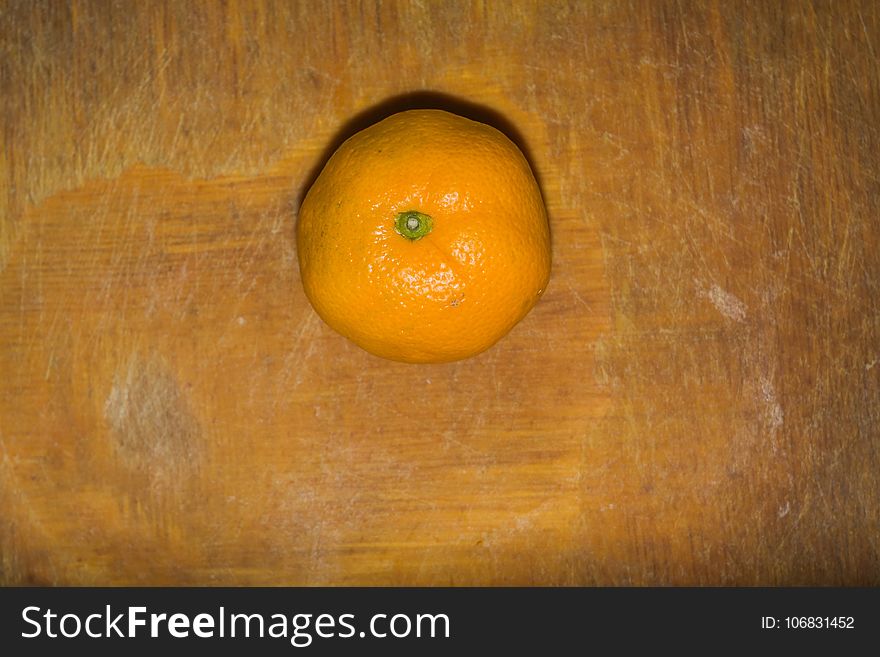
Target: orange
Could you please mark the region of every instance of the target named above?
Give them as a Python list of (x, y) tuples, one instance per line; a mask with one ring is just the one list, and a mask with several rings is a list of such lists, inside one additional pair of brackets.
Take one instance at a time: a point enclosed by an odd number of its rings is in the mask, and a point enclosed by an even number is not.
[(414, 110), (397, 113), (352, 136), (333, 154), (303, 200), (297, 223), (297, 247), (303, 288), (316, 311), (328, 325), (369, 352), (392, 360), (421, 363), (455, 361), (484, 352), (510, 331), (532, 308), (548, 284), (551, 263), (549, 225), (539, 188), (523, 154), (507, 137), (493, 127), (439, 110)]

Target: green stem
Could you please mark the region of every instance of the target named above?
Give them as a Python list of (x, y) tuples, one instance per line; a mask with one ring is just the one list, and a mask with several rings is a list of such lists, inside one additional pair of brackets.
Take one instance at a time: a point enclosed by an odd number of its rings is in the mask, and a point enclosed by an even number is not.
[(412, 241), (418, 240), (431, 232), (433, 224), (432, 218), (425, 214), (412, 210), (398, 214), (395, 220), (395, 229), (397, 233)]

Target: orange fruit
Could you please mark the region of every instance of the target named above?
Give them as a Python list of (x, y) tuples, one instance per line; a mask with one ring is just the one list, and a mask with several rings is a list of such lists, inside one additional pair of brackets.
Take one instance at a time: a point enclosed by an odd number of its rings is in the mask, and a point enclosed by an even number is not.
[(539, 188), (523, 154), (507, 137), (494, 128), (441, 110), (414, 110), (397, 113), (352, 136), (333, 154), (304, 198), (297, 221), (297, 247), (303, 288), (316, 311), (328, 325), (374, 355), (405, 362), (445, 362), (467, 358), (488, 349), (511, 330), (534, 306), (548, 283), (551, 263), (549, 225)]

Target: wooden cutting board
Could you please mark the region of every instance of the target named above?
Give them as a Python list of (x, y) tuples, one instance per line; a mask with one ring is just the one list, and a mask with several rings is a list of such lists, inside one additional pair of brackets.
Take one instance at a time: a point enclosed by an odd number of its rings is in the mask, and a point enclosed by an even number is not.
[[(879, 584), (880, 571), (880, 5), (872, 3), (385, 2), (182, 3), (4, 2), (0, 8), (0, 580), (3, 584), (492, 584)], [(375, 359), (331, 331), (313, 312), (299, 284), (294, 229), (300, 199), (336, 143), (374, 120), (408, 107), (442, 107), (495, 124), (523, 146), (539, 178), (551, 218), (554, 266), (550, 286), (537, 308), (498, 345), (479, 357), (449, 365), (415, 366)]]

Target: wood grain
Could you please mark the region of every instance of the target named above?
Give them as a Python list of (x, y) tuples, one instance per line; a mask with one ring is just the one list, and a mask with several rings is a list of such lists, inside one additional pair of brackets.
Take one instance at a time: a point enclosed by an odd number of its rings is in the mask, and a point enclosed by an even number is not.
[[(568, 584), (877, 585), (880, 581), (880, 155), (880, 7), (876, 3), (498, 2), (5, 2), (0, 5), (0, 509), (0, 584)], [(336, 142), (383, 114), (413, 106), (441, 106), (494, 123), (521, 144), (536, 170), (552, 219), (554, 270), (543, 301), (505, 340), (478, 358), (442, 366), (407, 366), (371, 357), (325, 327), (300, 288), (293, 231), (300, 198)]]

